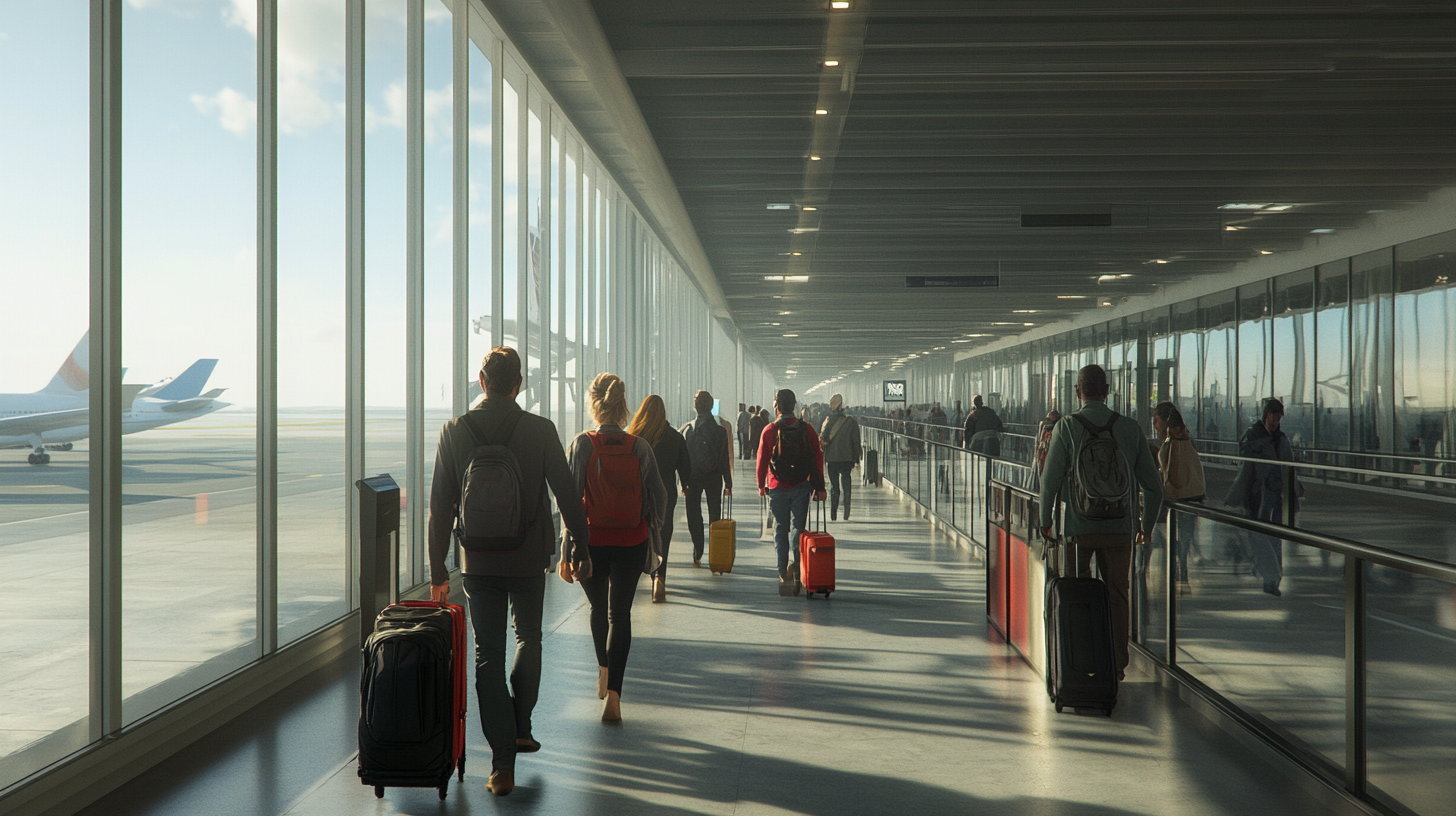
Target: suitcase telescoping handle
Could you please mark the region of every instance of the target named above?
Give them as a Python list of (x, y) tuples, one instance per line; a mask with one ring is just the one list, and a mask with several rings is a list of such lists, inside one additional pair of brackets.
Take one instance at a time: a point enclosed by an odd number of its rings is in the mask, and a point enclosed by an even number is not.
[(813, 520), (816, 531), (820, 531), (827, 532), (827, 524), (825, 520), (825, 512), (824, 508), (825, 502), (819, 501), (811, 497), (811, 503), (814, 507)]

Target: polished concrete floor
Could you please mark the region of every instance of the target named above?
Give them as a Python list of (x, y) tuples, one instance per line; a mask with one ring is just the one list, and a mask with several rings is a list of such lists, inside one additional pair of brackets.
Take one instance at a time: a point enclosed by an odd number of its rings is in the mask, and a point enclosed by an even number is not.
[(780, 598), (774, 588), (771, 533), (758, 537), (757, 502), (739, 501), (739, 564), (729, 576), (692, 568), (680, 509), (666, 604), (650, 604), (645, 580), (640, 586), (620, 724), (602, 724), (584, 599), (579, 589), (550, 578), (546, 614), (545, 671), (534, 731), (544, 750), (519, 760), (515, 793), (499, 800), (483, 790), (490, 755), (478, 728), (469, 733), (467, 777), (441, 804), (433, 790), (390, 789), (382, 802), (357, 781), (353, 756), (358, 661), (341, 661), (89, 808), (86, 814), (395, 814), (489, 812), (575, 814), (885, 814), (903, 810), (939, 814), (1329, 814), (1329, 800), (1314, 801), (1280, 768), (1270, 767), (1148, 678), (1131, 675), (1114, 716), (1052, 712), (1041, 680), (987, 631), (982, 570), (969, 553), (936, 534), (886, 489), (859, 488), (854, 521), (830, 524), (839, 544), (838, 589), (830, 599)]

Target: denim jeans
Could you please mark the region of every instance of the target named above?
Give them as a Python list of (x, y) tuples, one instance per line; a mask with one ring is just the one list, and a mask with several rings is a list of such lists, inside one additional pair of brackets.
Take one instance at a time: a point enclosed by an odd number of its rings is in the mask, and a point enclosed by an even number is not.
[[(476, 645), (475, 684), (482, 728), (492, 751), (492, 770), (514, 772), (517, 738), (531, 736), (531, 715), (538, 698), (542, 666), (541, 643), (545, 572), (529, 577), (466, 575), (463, 582)], [(515, 628), (516, 648), (508, 686), (505, 669), (506, 623), (508, 610)]]
[(791, 487), (777, 487), (768, 491), (770, 510), (775, 520), (775, 542), (777, 550), (777, 563), (780, 577), (789, 567), (792, 552), (792, 566), (791, 577), (799, 575), (799, 539), (806, 527), (808, 510), (813, 490), (811, 483), (805, 482)]
[[(1254, 567), (1262, 578), (1266, 590), (1277, 589), (1282, 581), (1283, 569), (1283, 548), (1281, 540), (1260, 534), (1250, 532), (1246, 534)], [(1266, 488), (1262, 492), (1259, 510), (1255, 514), (1253, 518), (1277, 524), (1283, 524), (1283, 497), (1279, 492)]]

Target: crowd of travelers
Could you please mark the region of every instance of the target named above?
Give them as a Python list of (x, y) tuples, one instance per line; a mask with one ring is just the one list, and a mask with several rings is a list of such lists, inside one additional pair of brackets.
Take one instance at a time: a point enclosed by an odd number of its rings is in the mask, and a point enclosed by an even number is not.
[[(663, 396), (646, 394), (634, 415), (628, 407), (626, 383), (614, 373), (599, 374), (588, 388), (594, 429), (581, 432), (564, 449), (552, 421), (522, 410), (516, 400), (523, 383), (520, 356), (504, 345), (490, 351), (481, 365), (481, 400), (441, 429), (429, 506), (429, 553), (432, 600), (448, 600), (451, 584), (445, 556), (460, 539), (462, 584), (476, 641), (475, 682), (483, 731), (493, 753), (487, 790), (502, 796), (512, 792), (517, 755), (541, 749), (531, 732), (541, 675), (542, 610), (547, 572), (581, 586), (588, 604), (603, 721), (617, 722), (632, 639), (632, 608), (641, 575), (651, 576), (654, 604), (667, 597), (667, 568), (678, 496), (684, 499), (694, 566), (701, 566), (705, 545), (704, 499), (709, 527), (723, 518), (723, 500), (732, 496), (734, 458), (754, 461), (755, 486), (772, 518), (779, 595), (799, 595), (799, 536), (806, 530), (810, 502), (828, 502), (830, 519), (852, 517), (852, 471), (864, 457), (859, 417), (889, 419), (902, 434), (953, 442), (984, 455), (999, 456), (1003, 422), (979, 395), (964, 414), (959, 400), (948, 414), (938, 403), (894, 409), (861, 408), (851, 412), (837, 393), (828, 403), (799, 404), (793, 390), (778, 390), (771, 406), (740, 404), (733, 420), (714, 416), (712, 394), (698, 390), (691, 399), (694, 419), (677, 429), (668, 422)], [(1090, 577), (1093, 563), (1108, 586), (1118, 680), (1128, 664), (1130, 578), (1135, 546), (1150, 543), (1160, 520), (1167, 520), (1162, 500), (1205, 501), (1203, 467), (1178, 408), (1168, 401), (1155, 406), (1151, 444), (1138, 423), (1109, 409), (1107, 372), (1094, 364), (1079, 371), (1075, 392), (1081, 406), (1065, 416), (1053, 409), (1037, 427), (1031, 463), (1040, 498), (1038, 526), (1045, 537), (1075, 546), (1073, 573)], [(1224, 501), (1252, 518), (1279, 523), (1296, 495), (1278, 462), (1293, 460), (1291, 440), (1279, 430), (1284, 406), (1272, 398), (1238, 443), (1245, 464)], [(1277, 542), (1254, 541), (1250, 553), (1267, 592), (1278, 597), (1283, 563)], [(1178, 513), (1174, 571), (1180, 593), (1187, 593), (1189, 553), (1197, 558), (1191, 513)], [(467, 536), (473, 514), (511, 519), (500, 534)], [(509, 674), (505, 665), (508, 618), (517, 644)], [(553, 500), (561, 517), (560, 558), (550, 509)], [(468, 495), (471, 483), (493, 486), (484, 500)], [(1052, 525), (1057, 508), (1065, 508), (1059, 531)]]

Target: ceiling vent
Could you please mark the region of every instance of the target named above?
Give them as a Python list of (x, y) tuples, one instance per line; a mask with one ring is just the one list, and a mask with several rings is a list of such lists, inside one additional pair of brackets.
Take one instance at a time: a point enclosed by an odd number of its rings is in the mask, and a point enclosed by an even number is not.
[(905, 276), (905, 285), (907, 289), (926, 288), (976, 288), (999, 287), (999, 275), (962, 275), (960, 276)]

